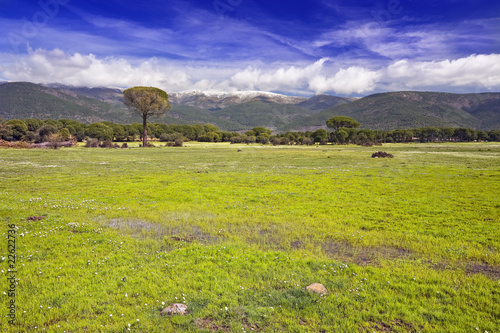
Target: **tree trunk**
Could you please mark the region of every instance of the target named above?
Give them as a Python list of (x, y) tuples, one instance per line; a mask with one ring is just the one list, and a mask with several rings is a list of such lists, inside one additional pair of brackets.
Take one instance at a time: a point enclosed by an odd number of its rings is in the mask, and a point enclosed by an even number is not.
[(146, 115), (143, 115), (143, 147), (147, 147), (147, 119)]

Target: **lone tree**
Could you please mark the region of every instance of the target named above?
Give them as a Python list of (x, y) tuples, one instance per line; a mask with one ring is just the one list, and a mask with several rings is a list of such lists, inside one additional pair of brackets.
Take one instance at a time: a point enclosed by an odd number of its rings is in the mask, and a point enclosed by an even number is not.
[(127, 89), (123, 92), (125, 105), (131, 108), (143, 118), (143, 132), (142, 136), (143, 140), (143, 147), (147, 147), (147, 119), (151, 116), (161, 116), (167, 113), (170, 108), (170, 105), (168, 99), (168, 94), (164, 91), (158, 88), (152, 87), (139, 87), (141, 86)]
[(340, 128), (356, 128), (360, 127), (360, 123), (353, 119), (349, 117), (345, 116), (336, 116), (327, 120), (326, 123), (327, 127), (332, 128), (336, 131)]

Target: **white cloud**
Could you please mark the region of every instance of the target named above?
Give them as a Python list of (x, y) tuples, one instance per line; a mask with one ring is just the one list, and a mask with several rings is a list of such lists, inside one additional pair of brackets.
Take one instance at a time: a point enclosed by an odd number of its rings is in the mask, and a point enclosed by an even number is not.
[(354, 66), (346, 69), (341, 69), (331, 77), (327, 77), (319, 75), (311, 79), (308, 86), (315, 92), (328, 92), (333, 91), (339, 94), (346, 94), (348, 95), (353, 93), (360, 94), (374, 90), (377, 82), (380, 76), (378, 72), (369, 70), (361, 67)]
[(157, 86), (169, 92), (197, 90), (206, 91), (221, 91), (256, 90), (282, 92), (292, 94), (328, 93), (345, 95), (362, 94), (378, 91), (413, 89), (418, 90), (426, 89), (445, 91), (469, 91), (500, 90), (500, 54), (474, 55), (454, 60), (430, 61), (398, 60), (386, 66), (381, 65), (377, 68), (369, 68), (360, 64), (343, 65), (334, 59), (324, 58), (312, 63), (282, 64), (273, 64), (258, 63), (250, 66), (246, 63), (233, 62), (229, 64), (221, 62), (202, 63), (164, 60), (155, 58), (139, 60), (111, 57), (100, 58), (92, 54), (69, 54), (58, 49), (50, 50), (30, 50), (29, 55), (0, 54), (0, 77), (13, 81), (27, 81), (41, 83), (57, 82), (77, 86), (98, 86), (127, 87), (139, 85)]
[(418, 62), (407, 60), (401, 60), (394, 63), (383, 70), (383, 75), (386, 81), (391, 81), (394, 87), (417, 89), (436, 86), (468, 87), (485, 88), (489, 90), (500, 89), (500, 54), (492, 54), (490, 55), (472, 55), (468, 57), (452, 60), (422, 62)]

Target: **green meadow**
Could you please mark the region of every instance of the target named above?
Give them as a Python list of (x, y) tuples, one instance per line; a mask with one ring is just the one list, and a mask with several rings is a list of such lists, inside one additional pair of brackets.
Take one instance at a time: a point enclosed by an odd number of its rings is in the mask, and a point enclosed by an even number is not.
[[(0, 149), (0, 215), (2, 240), (0, 262), (0, 332), (500, 332), (500, 145), (496, 143), (391, 144), (380, 147), (340, 146), (271, 146), (187, 143), (182, 147), (110, 149), (77, 147), (54, 150), (30, 149)], [(9, 296), (10, 284), (8, 235), (15, 234), (15, 297)], [(159, 316), (162, 309), (174, 303), (186, 303), (188, 315)], [(323, 295), (306, 292), (305, 287), (314, 282), (321, 283), (329, 290)], [(394, 158), (370, 158), (378, 149), (393, 154)], [(15, 300), (15, 324), (9, 324), (10, 301)]]

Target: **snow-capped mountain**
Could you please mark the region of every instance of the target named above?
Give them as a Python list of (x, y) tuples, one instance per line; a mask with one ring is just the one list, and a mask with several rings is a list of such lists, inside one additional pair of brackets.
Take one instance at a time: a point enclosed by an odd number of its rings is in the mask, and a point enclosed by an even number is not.
[(230, 93), (212, 93), (197, 91), (193, 91), (191, 92), (182, 92), (169, 94), (169, 100), (172, 105), (182, 105), (211, 110), (221, 109), (228, 106), (246, 103), (252, 101), (259, 101), (270, 102), (278, 104), (297, 104), (308, 99), (304, 97), (300, 97), (288, 96), (269, 92), (255, 91), (246, 91)]

